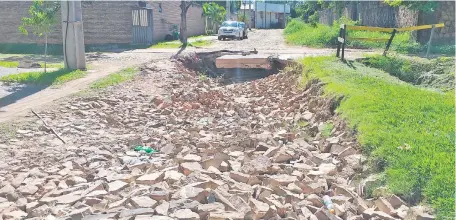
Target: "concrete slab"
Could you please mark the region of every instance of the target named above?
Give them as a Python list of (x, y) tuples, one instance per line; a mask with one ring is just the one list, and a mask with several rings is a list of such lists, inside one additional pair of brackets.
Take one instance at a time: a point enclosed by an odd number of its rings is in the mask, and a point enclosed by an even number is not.
[(295, 60), (304, 57), (304, 54), (283, 54), (279, 55), (261, 54), (250, 54), (245, 56), (241, 55), (226, 55), (216, 58), (216, 67), (219, 68), (258, 68), (271, 69), (271, 60), (277, 61), (281, 63), (285, 63), (287, 61)]

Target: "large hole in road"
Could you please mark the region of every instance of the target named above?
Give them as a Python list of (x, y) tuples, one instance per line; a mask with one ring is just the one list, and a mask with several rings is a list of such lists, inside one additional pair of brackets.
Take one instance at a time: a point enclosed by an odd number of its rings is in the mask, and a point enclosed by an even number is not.
[(256, 54), (255, 51), (246, 52), (244, 51), (233, 51), (224, 50), (220, 51), (197, 53), (184, 55), (177, 57), (177, 60), (186, 68), (208, 77), (215, 78), (222, 84), (226, 85), (251, 81), (263, 78), (277, 73), (287, 65), (289, 61), (281, 60), (276, 57)]

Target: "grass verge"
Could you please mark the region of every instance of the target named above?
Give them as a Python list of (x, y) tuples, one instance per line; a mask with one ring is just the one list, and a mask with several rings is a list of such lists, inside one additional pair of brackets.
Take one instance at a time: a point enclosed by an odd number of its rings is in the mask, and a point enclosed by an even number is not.
[(410, 57), (398, 55), (389, 56), (373, 55), (361, 60), (362, 63), (369, 66), (380, 69), (393, 75), (404, 81), (417, 85), (446, 91), (454, 89), (455, 75), (454, 77), (455, 67), (455, 59), (450, 57), (442, 57), (431, 60), (417, 57)]
[(92, 89), (101, 89), (115, 85), (119, 84), (123, 82), (131, 80), (138, 71), (138, 69), (136, 68), (127, 68), (118, 72), (108, 75), (108, 76), (98, 80), (93, 83), (90, 87)]
[(38, 84), (39, 85), (59, 85), (64, 83), (70, 81), (83, 77), (87, 75), (87, 71), (78, 70), (58, 69), (60, 70), (51, 71), (46, 73), (42, 72), (25, 72), (17, 74), (13, 74), (1, 77), (0, 81), (12, 83)]
[(302, 60), (304, 67), (302, 83), (306, 84), (309, 79), (317, 78), (325, 83), (325, 94), (332, 96), (345, 96), (337, 110), (341, 115), (357, 132), (359, 141), (366, 153), (370, 154), (370, 160), (375, 167), (386, 174), (386, 182), (390, 191), (415, 204), (423, 200), (431, 205), (436, 209), (438, 218), (454, 217), (455, 172), (454, 171), (455, 141), (454, 92), (441, 93), (419, 88), (403, 82), (383, 71), (365, 66), (359, 63), (354, 63), (351, 67), (333, 57), (309, 57)]
[[(10, 68), (15, 68), (19, 66), (19, 61), (4, 61), (0, 60), (0, 66)], [(62, 63), (48, 63), (46, 64), (47, 68), (64, 68), (64, 64)], [(44, 62), (39, 62), (39, 63), (43, 69), (44, 67)]]
[[(315, 26), (295, 19), (288, 23), (284, 31), (286, 42), (293, 45), (300, 45), (316, 47), (333, 47), (337, 45), (337, 38), (339, 34), (339, 30), (340, 24), (344, 24), (355, 25), (355, 22), (343, 17), (335, 22), (332, 26), (322, 24), (318, 24)], [(410, 32), (398, 32), (395, 36), (391, 46), (391, 49), (401, 53), (420, 53), (426, 51), (427, 47), (412, 41)], [(347, 40), (346, 47), (357, 48), (363, 48), (367, 49), (378, 48), (384, 49), (386, 46), (386, 42), (365, 41), (355, 40)], [(348, 37), (357, 38), (380, 38), (389, 39), (391, 35), (390, 33), (366, 31), (356, 31), (350, 30), (346, 32)], [(455, 45), (435, 45), (431, 47), (431, 53), (444, 54), (455, 56)]]
[[(160, 42), (151, 46), (150, 48), (171, 48), (169, 49), (176, 48), (180, 48), (182, 47), (182, 43), (179, 41), (170, 41), (168, 42)], [(212, 43), (212, 41), (204, 40), (196, 40), (198, 41), (190, 42), (189, 42), (187, 46), (190, 47), (201, 47), (210, 46)]]

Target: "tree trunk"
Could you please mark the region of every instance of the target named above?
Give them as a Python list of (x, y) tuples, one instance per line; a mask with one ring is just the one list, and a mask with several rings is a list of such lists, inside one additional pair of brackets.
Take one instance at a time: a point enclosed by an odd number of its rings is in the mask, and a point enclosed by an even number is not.
[(45, 47), (44, 62), (44, 72), (47, 73), (47, 44), (48, 46), (47, 38), (47, 34), (45, 34)]
[(186, 46), (188, 42), (187, 41), (187, 32), (186, 34), (187, 28), (187, 23), (186, 25), (187, 20), (186, 18), (187, 10), (188, 8), (185, 0), (181, 0), (181, 6), (180, 4), (181, 10), (181, 17), (180, 34), (180, 40), (184, 47)]

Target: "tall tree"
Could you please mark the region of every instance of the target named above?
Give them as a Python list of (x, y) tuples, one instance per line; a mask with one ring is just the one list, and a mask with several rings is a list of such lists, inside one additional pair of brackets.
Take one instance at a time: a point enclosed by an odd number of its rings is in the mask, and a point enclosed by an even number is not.
[(189, 9), (192, 6), (193, 2), (194, 1), (191, 1), (181, 0), (180, 8), (181, 10), (181, 17), (180, 34), (179, 38), (183, 45), (183, 47), (187, 46), (188, 41), (187, 30), (187, 20), (186, 16)]
[(209, 32), (214, 33), (216, 32), (216, 26), (220, 24), (224, 21), (226, 12), (225, 8), (214, 2), (210, 2), (212, 3), (204, 3), (203, 6), (203, 14), (206, 18), (206, 34), (209, 34)]
[(421, 1), (413, 1), (393, 0), (385, 0), (384, 2), (389, 5), (395, 7), (404, 6), (412, 10), (422, 11), (427, 13), (435, 11), (438, 8), (439, 4), (438, 2), (433, 0)]
[(60, 6), (59, 2), (48, 1), (38, 0), (34, 0), (28, 11), (30, 16), (21, 18), (22, 23), (19, 27), (19, 29), (23, 34), (28, 35), (28, 30), (26, 29), (31, 29), (32, 33), (38, 37), (44, 36), (45, 40), (44, 63), (44, 70), (46, 74), (47, 68), (46, 69), (47, 61), (47, 56), (48, 36), (52, 31), (56, 23), (56, 12), (59, 10)]

